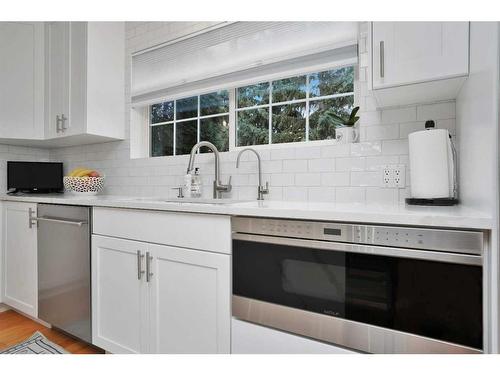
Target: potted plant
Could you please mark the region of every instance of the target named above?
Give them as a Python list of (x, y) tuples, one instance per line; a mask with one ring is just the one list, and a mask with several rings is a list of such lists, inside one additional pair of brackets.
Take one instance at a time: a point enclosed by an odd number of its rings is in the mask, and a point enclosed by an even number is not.
[(335, 134), (335, 139), (340, 143), (350, 143), (357, 142), (359, 138), (359, 133), (358, 129), (354, 128), (356, 123), (360, 117), (356, 115), (359, 110), (359, 105), (351, 110), (350, 114), (342, 115), (338, 115), (333, 108), (326, 111), (320, 116), (319, 123), (320, 126), (329, 125), (329, 126), (333, 125)]

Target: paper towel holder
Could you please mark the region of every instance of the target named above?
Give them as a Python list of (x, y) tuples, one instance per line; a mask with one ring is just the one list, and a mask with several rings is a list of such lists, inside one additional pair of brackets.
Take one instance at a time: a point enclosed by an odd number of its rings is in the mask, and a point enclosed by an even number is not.
[[(449, 135), (449, 141), (451, 146), (454, 170), (453, 177), (453, 197), (433, 198), (406, 198), (405, 202), (410, 205), (437, 206), (450, 206), (455, 205), (459, 203), (458, 196), (457, 169), (457, 158), (456, 149), (453, 142), (451, 135)], [(435, 122), (432, 120), (427, 120), (425, 123), (425, 130), (431, 130), (435, 129)]]

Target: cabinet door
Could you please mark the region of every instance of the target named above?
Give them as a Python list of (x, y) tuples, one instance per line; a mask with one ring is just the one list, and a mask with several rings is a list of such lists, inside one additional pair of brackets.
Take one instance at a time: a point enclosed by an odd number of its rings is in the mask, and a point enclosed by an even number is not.
[(150, 328), (151, 342), (150, 351), (154, 353), (230, 353), (230, 256), (203, 251), (190, 250), (182, 248), (154, 245), (150, 245), (150, 252), (153, 258), (151, 262), (150, 291), (151, 324)]
[[(87, 88), (87, 72), (86, 68), (87, 64), (87, 22), (70, 22), (70, 43), (69, 62), (71, 74), (70, 79), (69, 106), (69, 111), (71, 115), (63, 130), (63, 136), (69, 136), (82, 134), (86, 133), (87, 109), (87, 102), (86, 98)], [(107, 84), (103, 80), (101, 84)]]
[(468, 74), (469, 34), (469, 22), (372, 22), (372, 76), (374, 89), (463, 76)]
[(71, 120), (69, 103), (70, 97), (70, 22), (49, 22), (46, 26), (46, 129), (47, 137), (50, 138), (56, 137), (64, 134), (64, 129), (68, 128)]
[(144, 259), (137, 254), (144, 255), (146, 251), (145, 244), (140, 242), (103, 237), (94, 235), (92, 239), (92, 328), (93, 344), (113, 353), (141, 353), (146, 351), (147, 333), (147, 286), (140, 271), (144, 265)]
[(16, 202), (4, 202), (3, 227), (3, 302), (33, 317), (37, 317), (37, 229), (36, 225), (30, 225), (29, 218), (30, 214), (29, 210), (32, 209), (32, 215), (36, 217), (36, 204)]
[(43, 22), (0, 22), (0, 138), (10, 138), (39, 139), (43, 137), (43, 130), (44, 114), (43, 110), (44, 102), (44, 74), (43, 67), (44, 47), (43, 43), (44, 33)]

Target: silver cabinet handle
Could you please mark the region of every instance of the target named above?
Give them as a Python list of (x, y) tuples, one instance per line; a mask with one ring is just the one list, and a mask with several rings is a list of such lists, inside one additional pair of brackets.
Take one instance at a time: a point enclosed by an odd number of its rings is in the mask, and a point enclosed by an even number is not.
[(58, 133), (62, 131), (60, 124), (62, 120), (60, 116), (59, 118), (59, 115), (56, 115), (56, 133)]
[(68, 119), (63, 113), (61, 116), (61, 129), (63, 132), (67, 129), (66, 122)]
[(147, 253), (146, 251), (146, 281), (149, 282), (151, 281), (151, 276), (152, 278), (153, 274), (151, 271), (151, 261), (153, 258), (148, 251)]
[(144, 255), (142, 255), (140, 250), (137, 250), (137, 269), (138, 275), (137, 273), (138, 280), (141, 280), (142, 276), (145, 272), (142, 268), (142, 260), (144, 257)]
[(380, 77), (383, 78), (384, 78), (385, 70), (385, 54), (384, 45), (384, 41), (380, 41)]
[(43, 221), (56, 223), (73, 225), (80, 226), (87, 224), (87, 221), (79, 221), (63, 219), (57, 218), (45, 217), (41, 216), (43, 217), (34, 217), (30, 220), (32, 220), (35, 222)]
[(28, 212), (29, 214), (29, 219), (28, 217), (29, 222), (28, 224), (30, 229), (37, 224), (37, 220), (35, 212), (36, 211), (31, 208), (30, 207)]

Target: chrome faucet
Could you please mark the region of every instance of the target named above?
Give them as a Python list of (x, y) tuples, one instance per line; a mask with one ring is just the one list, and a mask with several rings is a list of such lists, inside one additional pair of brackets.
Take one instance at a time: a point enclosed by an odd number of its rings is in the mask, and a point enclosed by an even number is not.
[(219, 152), (216, 147), (216, 146), (209, 142), (205, 141), (201, 141), (194, 145), (191, 151), (190, 156), (189, 162), (187, 170), (187, 174), (190, 174), (193, 170), (196, 152), (203, 146), (207, 147), (213, 151), (215, 159), (215, 169), (213, 187), (213, 198), (217, 199), (221, 198), (221, 192), (230, 192), (232, 188), (231, 183), (231, 176), (229, 177), (229, 181), (227, 185), (221, 184), (220, 179), (220, 167)]
[(260, 156), (254, 149), (250, 148), (243, 148), (239, 153), (237, 157), (236, 166), (236, 168), (239, 168), (240, 158), (242, 154), (246, 151), (250, 151), (254, 153), (256, 155), (258, 162), (258, 200), (264, 200), (264, 194), (268, 194), (269, 192), (269, 184), (267, 181), (265, 188), (262, 184), (262, 179), (261, 160)]

